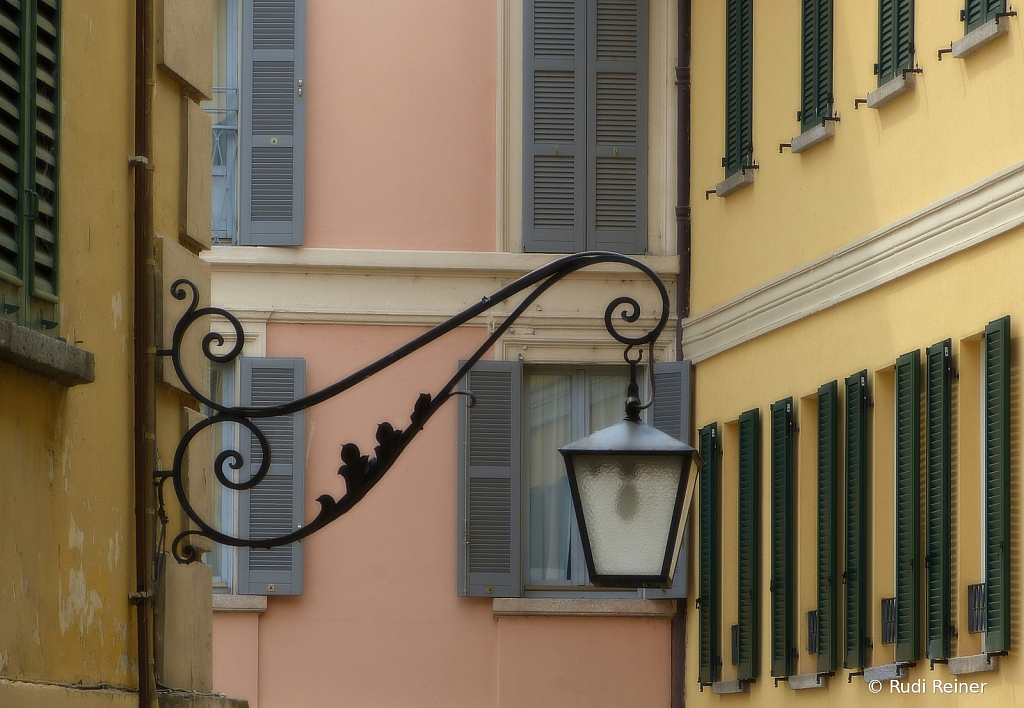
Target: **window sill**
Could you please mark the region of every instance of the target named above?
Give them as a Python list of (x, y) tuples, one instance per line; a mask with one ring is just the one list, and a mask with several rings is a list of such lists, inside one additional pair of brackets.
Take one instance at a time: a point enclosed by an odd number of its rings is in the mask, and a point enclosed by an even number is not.
[(869, 684), (874, 681), (904, 680), (907, 676), (907, 671), (906, 667), (898, 664), (887, 664), (878, 666), (864, 668), (863, 678), (865, 682)]
[(878, 109), (887, 104), (896, 98), (914, 89), (916, 85), (916, 78), (917, 74), (911, 73), (903, 74), (901, 73), (895, 77), (867, 95), (867, 108)]
[(788, 687), (792, 690), (801, 690), (821, 688), (828, 688), (828, 674), (821, 674), (813, 673), (811, 674), (806, 674), (790, 676), (787, 681)]
[(749, 693), (749, 682), (746, 680), (738, 680), (734, 681), (721, 681), (712, 683), (712, 690), (715, 695)]
[(754, 175), (755, 173), (753, 169), (741, 170), (731, 175), (721, 182), (716, 185), (715, 194), (719, 197), (726, 197), (737, 191), (754, 183)]
[(95, 382), (95, 366), (93, 354), (57, 339), (18, 325), (8, 320), (0, 320), (0, 360), (29, 371), (51, 379), (67, 387)]
[(791, 153), (797, 154), (807, 150), (834, 137), (835, 133), (835, 121), (828, 120), (809, 129), (791, 140)]
[(266, 611), (268, 602), (266, 596), (245, 595), (241, 595), (222, 593), (215, 593), (213, 596), (213, 612), (238, 613), (253, 613), (258, 614)]
[(982, 654), (960, 657), (956, 657), (948, 659), (947, 669), (950, 675), (960, 675), (987, 672), (998, 671), (999, 661), (999, 657), (994, 655)]
[(640, 617), (658, 619), (673, 619), (676, 613), (676, 600), (620, 599), (580, 599), (558, 598), (493, 598), (493, 616), (498, 617), (536, 616), (609, 617)]
[(1000, 18), (995, 18), (965, 35), (964, 37), (952, 43), (952, 57), (957, 58), (964, 58), (993, 41), (1000, 36), (1007, 34), (1009, 30), (1008, 18), (1001, 18), (1005, 21), (1000, 22)]

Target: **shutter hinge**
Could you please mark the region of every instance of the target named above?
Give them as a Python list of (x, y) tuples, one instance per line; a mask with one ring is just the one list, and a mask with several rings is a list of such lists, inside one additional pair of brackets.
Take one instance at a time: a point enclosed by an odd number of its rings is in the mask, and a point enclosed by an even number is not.
[(298, 82), (298, 99), (301, 100), (303, 99), (303, 94), (304, 80), (301, 78), (299, 78), (297, 84)]
[(964, 9), (959, 10), (960, 20), (962, 22), (966, 21), (966, 10)]
[(874, 75), (878, 75), (879, 73), (879, 65), (878, 63), (874, 63)]
[(33, 190), (25, 190), (26, 203), (24, 215), (27, 219), (34, 220), (38, 219), (39, 213), (39, 202), (38, 193)]

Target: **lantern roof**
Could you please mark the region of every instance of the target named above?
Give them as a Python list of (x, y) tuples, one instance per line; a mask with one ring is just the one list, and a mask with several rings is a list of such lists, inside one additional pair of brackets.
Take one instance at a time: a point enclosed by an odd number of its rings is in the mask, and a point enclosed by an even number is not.
[(627, 419), (617, 424), (596, 432), (585, 438), (577, 440), (558, 449), (563, 454), (598, 454), (621, 453), (656, 454), (680, 454), (695, 452), (694, 448), (653, 427), (640, 422), (635, 422)]

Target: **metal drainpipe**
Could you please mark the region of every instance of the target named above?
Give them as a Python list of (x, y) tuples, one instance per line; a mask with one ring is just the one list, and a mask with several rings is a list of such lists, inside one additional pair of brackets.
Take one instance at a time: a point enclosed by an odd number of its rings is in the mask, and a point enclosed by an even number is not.
[[(691, 220), (690, 207), (690, 108), (691, 96), (690, 73), (691, 49), (691, 0), (678, 0), (678, 14), (676, 83), (678, 87), (677, 184), (677, 251), (680, 261), (680, 271), (677, 280), (676, 302), (680, 321), (677, 327), (676, 351), (678, 360), (683, 360), (684, 356), (682, 345), (682, 319), (689, 317), (690, 307)], [(677, 610), (671, 626), (671, 708), (680, 708), (684, 707), (686, 628), (686, 599), (679, 599), (677, 603)]]
[(134, 170), (133, 339), (134, 427), (135, 544), (136, 592), (133, 597), (137, 608), (139, 695), (139, 708), (157, 708), (153, 641), (153, 571), (154, 545), (155, 395), (155, 372), (153, 316), (152, 217), (152, 173), (149, 161), (153, 151), (151, 145), (153, 41), (153, 0), (135, 0), (135, 75), (134, 156)]

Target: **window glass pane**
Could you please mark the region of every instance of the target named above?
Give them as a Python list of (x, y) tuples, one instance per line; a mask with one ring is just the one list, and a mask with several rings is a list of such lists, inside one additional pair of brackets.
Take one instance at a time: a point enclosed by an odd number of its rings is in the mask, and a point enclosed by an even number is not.
[(628, 369), (617, 372), (592, 373), (589, 377), (589, 408), (590, 434), (621, 422), (625, 416), (624, 405), (627, 387), (629, 382)]
[(214, 12), (213, 99), (202, 104), (213, 120), (212, 187), (212, 237), (214, 243), (229, 244), (235, 242), (237, 227), (237, 196), (236, 191), (238, 118), (238, 0), (217, 0)]
[(530, 522), (530, 583), (536, 583), (569, 580), (571, 504), (566, 473), (558, 448), (572, 441), (571, 419), (572, 407), (572, 375), (528, 375), (529, 402)]

